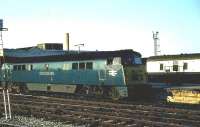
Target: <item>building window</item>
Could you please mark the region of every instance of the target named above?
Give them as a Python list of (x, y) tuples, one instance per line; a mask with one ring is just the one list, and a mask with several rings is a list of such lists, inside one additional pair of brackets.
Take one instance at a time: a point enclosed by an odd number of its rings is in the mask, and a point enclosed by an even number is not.
[(78, 70), (78, 63), (72, 63), (72, 69), (74, 70)]
[(163, 64), (160, 64), (160, 70), (163, 70)]
[(178, 65), (173, 65), (173, 71), (178, 71)]
[(165, 66), (165, 72), (168, 72), (166, 73), (170, 72), (170, 68), (172, 67), (168, 66)]
[(183, 66), (183, 70), (187, 70), (188, 68), (188, 63), (184, 63)]
[(85, 63), (81, 62), (80, 64), (79, 62), (79, 69), (85, 69)]

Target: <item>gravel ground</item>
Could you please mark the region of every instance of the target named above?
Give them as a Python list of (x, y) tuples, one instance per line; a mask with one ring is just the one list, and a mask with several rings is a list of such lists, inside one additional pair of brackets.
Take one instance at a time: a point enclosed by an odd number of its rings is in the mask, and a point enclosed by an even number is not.
[[(4, 123), (5, 125), (5, 123), (8, 124), (12, 124), (19, 125), (25, 127), (74, 127), (73, 125), (69, 125), (68, 123), (68, 125), (61, 122), (57, 122), (47, 121), (41, 118), (41, 119), (36, 118), (32, 117), (15, 116), (14, 116), (13, 117), (11, 120), (5, 120), (5, 117), (1, 117), (0, 120), (0, 124)], [(83, 126), (78, 126), (81, 127), (85, 127)]]

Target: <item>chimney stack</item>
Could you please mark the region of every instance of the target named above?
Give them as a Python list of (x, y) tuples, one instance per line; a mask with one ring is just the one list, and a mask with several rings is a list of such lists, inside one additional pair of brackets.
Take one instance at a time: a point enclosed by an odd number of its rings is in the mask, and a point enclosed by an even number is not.
[(65, 50), (69, 51), (69, 33), (65, 33), (65, 40), (63, 46), (63, 50)]

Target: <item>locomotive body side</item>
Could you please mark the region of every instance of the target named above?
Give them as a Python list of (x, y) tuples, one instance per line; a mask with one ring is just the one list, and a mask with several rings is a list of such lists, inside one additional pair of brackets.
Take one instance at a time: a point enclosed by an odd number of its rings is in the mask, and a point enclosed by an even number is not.
[[(130, 82), (130, 80), (126, 80), (126, 76), (128, 77), (129, 73), (126, 72), (135, 65), (139, 66), (141, 58), (140, 54), (132, 51), (132, 50), (122, 50), (118, 51), (96, 52), (91, 52), (79, 54), (54, 56), (37, 57), (24, 57), (6, 58), (7, 63), (4, 63), (0, 72), (1, 82), (9, 82), (14, 85), (18, 84), (26, 86), (29, 88), (32, 88), (39, 91), (42, 89), (42, 91), (50, 91), (63, 92), (63, 89), (76, 86), (72, 88), (74, 93), (79, 92), (88, 94), (90, 93), (107, 94), (112, 96), (127, 97), (128, 95), (127, 82)], [(134, 70), (138, 71), (137, 69)], [(123, 69), (126, 68), (126, 70)]]
[[(123, 69), (122, 65), (106, 65), (106, 61), (104, 60), (95, 60), (91, 61), (67, 61), (55, 62), (33, 63), (24, 63), (10, 64), (6, 64), (4, 65), (9, 66), (6, 70), (10, 76), (7, 76), (7, 80), (15, 82), (30, 83), (38, 83), (57, 84), (68, 84), (75, 85), (79, 84), (96, 85), (108, 85), (124, 86), (125, 84), (123, 74)], [(0, 74), (3, 74), (3, 70), (2, 73)]]

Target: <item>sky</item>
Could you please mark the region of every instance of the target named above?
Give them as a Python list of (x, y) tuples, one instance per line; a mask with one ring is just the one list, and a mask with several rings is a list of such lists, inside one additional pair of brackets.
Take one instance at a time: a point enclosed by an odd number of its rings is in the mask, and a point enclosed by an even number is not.
[(159, 31), (160, 45), (161, 55), (187, 53), (200, 53), (200, 0), (0, 0), (0, 19), (4, 19), (4, 27), (8, 28), (8, 31), (3, 32), (4, 48), (16, 48), (34, 46), (40, 43), (63, 43), (66, 31), (70, 34), (70, 49), (77, 50), (76, 44), (85, 43), (84, 47), (81, 47), (81, 50), (110, 50), (131, 49), (141, 53), (143, 57), (146, 57), (154, 55), (154, 48), (152, 36), (152, 31)]

